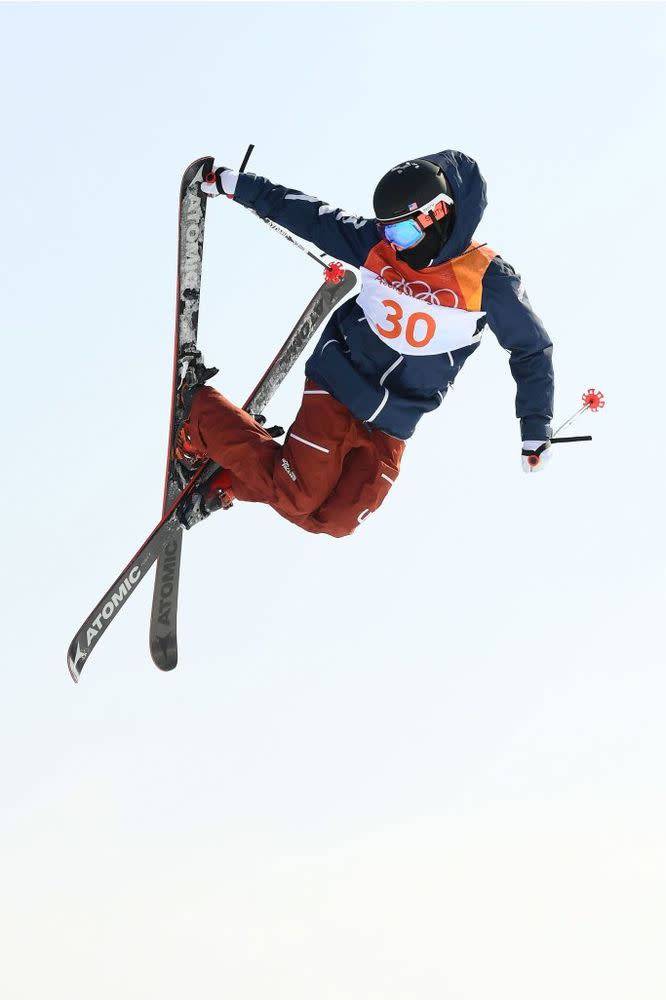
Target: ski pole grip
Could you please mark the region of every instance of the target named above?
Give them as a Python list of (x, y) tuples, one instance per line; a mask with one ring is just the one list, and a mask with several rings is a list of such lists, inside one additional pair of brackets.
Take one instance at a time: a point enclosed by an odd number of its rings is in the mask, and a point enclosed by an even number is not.
[(556, 437), (551, 439), (551, 444), (560, 443), (568, 443), (575, 442), (592, 441), (592, 435), (585, 435), (583, 436), (572, 436)]
[(254, 144), (250, 144), (247, 150), (239, 170), (239, 173), (241, 173), (245, 170), (251, 155), (254, 149)]

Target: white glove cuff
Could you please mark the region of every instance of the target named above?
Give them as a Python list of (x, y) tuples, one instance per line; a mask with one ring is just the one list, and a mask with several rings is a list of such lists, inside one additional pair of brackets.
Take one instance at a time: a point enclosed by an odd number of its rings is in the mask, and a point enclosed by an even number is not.
[(234, 196), (239, 176), (239, 172), (228, 169), (223, 171), (220, 179), (222, 188), (225, 194), (232, 197)]
[(531, 451), (536, 451), (541, 445), (550, 443), (542, 439), (540, 440), (523, 440), (522, 445), (523, 449)]
[(552, 457), (549, 442), (542, 440), (525, 440), (522, 442), (523, 450), (535, 452), (544, 444), (547, 446), (537, 458), (536, 464), (530, 464), (530, 456), (522, 455), (522, 465), (524, 473), (532, 473), (542, 471)]

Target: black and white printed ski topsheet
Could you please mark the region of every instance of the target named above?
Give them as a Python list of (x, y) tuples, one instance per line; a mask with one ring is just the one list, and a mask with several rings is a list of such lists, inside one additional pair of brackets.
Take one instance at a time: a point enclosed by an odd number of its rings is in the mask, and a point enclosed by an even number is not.
[[(213, 157), (204, 157), (193, 162), (185, 171), (181, 183), (179, 205), (178, 266), (172, 397), (168, 442), (166, 475), (163, 504), (164, 514), (181, 492), (184, 484), (177, 474), (177, 468), (173, 459), (176, 426), (180, 418), (177, 406), (177, 392), (185, 377), (187, 369), (197, 351), (197, 340), (207, 197), (201, 193), (200, 184), (213, 169)], [(170, 670), (177, 665), (177, 604), (182, 547), (182, 532), (175, 532), (157, 562), (150, 627), (150, 651), (155, 664), (163, 670)]]

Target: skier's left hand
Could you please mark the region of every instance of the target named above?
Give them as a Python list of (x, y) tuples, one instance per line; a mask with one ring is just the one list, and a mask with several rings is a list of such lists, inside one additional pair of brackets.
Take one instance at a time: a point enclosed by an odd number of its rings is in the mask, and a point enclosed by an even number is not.
[(203, 194), (213, 197), (224, 194), (231, 198), (233, 197), (239, 173), (223, 166), (215, 169), (201, 184), (201, 190)]
[(542, 440), (524, 440), (522, 443), (522, 460), (523, 472), (528, 473), (542, 471), (550, 460), (551, 458), (550, 442)]

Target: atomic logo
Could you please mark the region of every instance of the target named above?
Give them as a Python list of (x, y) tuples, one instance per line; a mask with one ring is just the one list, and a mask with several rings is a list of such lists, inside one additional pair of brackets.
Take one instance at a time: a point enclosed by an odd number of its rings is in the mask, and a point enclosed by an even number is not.
[(108, 601), (104, 604), (96, 618), (89, 620), (86, 635), (86, 641), (89, 648), (94, 643), (105, 627), (103, 621), (108, 623), (114, 615), (117, 609), (141, 577), (141, 568), (136, 564), (130, 571), (127, 576), (120, 584), (117, 591), (112, 592)]
[[(409, 282), (390, 265), (386, 265), (378, 276), (381, 283), (401, 293), (432, 305), (437, 305), (458, 308), (459, 304), (459, 297), (452, 289), (442, 288), (434, 291), (426, 281), (417, 281)], [(393, 272), (396, 277), (392, 277), (389, 272)]]

